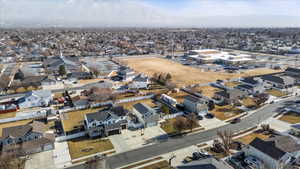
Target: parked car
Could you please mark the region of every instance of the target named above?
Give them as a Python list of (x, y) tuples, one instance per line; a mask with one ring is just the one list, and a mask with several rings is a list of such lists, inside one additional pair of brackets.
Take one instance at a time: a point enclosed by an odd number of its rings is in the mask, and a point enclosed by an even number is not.
[(246, 157), (244, 161), (246, 162), (244, 163), (246, 163), (250, 166), (254, 168), (258, 168), (258, 169), (262, 167), (262, 162), (260, 161), (256, 158), (252, 156), (247, 156), (249, 157)]
[(199, 115), (197, 117), (198, 120), (203, 120), (203, 116)]
[(209, 113), (208, 112), (205, 116), (206, 118), (211, 119), (215, 117), (213, 114)]
[(234, 119), (229, 123), (234, 124), (242, 122), (241, 121), (241, 119), (240, 118), (236, 118)]

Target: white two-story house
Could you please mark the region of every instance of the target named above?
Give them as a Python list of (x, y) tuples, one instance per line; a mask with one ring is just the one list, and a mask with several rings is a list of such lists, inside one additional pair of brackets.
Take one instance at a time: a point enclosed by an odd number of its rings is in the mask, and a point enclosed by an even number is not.
[(126, 129), (128, 123), (127, 119), (127, 115), (128, 111), (126, 109), (119, 107), (115, 107), (117, 108), (113, 108), (110, 110), (98, 111), (98, 112), (86, 114), (85, 117), (84, 123), (85, 129), (90, 137), (104, 137), (115, 134), (120, 134), (122, 129)]

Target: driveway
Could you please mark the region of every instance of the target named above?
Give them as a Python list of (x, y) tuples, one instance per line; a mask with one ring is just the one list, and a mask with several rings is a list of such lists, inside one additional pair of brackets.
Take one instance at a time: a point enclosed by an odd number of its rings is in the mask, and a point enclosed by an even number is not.
[(25, 169), (56, 169), (56, 168), (54, 164), (53, 155), (53, 150), (49, 150), (51, 151), (47, 151), (39, 153), (38, 153), (31, 155), (29, 160), (25, 162)]
[(53, 152), (54, 163), (56, 167), (57, 168), (61, 168), (71, 165), (71, 158), (69, 152), (69, 150), (67, 142), (55, 142), (55, 148)]
[(114, 135), (109, 137), (111, 142), (112, 142), (113, 145), (116, 152), (117, 153), (125, 152), (130, 150), (130, 147), (126, 142), (123, 136), (124, 135), (118, 134), (120, 135)]

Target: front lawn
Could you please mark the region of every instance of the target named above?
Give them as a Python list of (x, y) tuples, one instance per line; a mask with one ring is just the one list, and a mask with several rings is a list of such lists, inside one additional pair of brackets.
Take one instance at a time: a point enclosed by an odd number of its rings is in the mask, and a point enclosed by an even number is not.
[(295, 112), (287, 112), (287, 113), (280, 117), (279, 120), (284, 121), (288, 123), (294, 124), (299, 123), (300, 123), (300, 114)]
[(139, 168), (140, 169), (172, 169), (172, 168), (167, 161), (163, 161), (156, 163), (143, 167)]
[(288, 95), (286, 93), (279, 90), (273, 89), (269, 89), (271, 90), (268, 90), (265, 92), (273, 96), (278, 97), (282, 97)]
[(248, 108), (252, 108), (257, 106), (257, 105), (253, 98), (248, 97), (248, 98), (243, 99), (242, 102), (243, 105)]
[[(160, 123), (162, 129), (168, 134), (179, 134), (179, 131), (175, 128), (174, 127), (174, 123), (176, 122), (176, 118), (171, 118), (173, 119), (168, 119), (164, 122)], [(201, 125), (197, 124), (192, 128), (194, 129), (200, 127), (200, 126)], [(185, 130), (189, 130), (187, 127)]]
[(244, 112), (244, 111), (231, 105), (220, 106), (216, 105), (214, 109), (210, 112), (216, 116), (216, 118), (217, 118), (221, 120), (226, 120), (233, 117), (238, 115)]
[(114, 149), (114, 148), (110, 140), (108, 139), (103, 139), (99, 138), (95, 139), (91, 139), (87, 137), (81, 137), (81, 138), (70, 140), (72, 141), (68, 141), (69, 150), (71, 158), (74, 159), (102, 152)]
[(223, 152), (218, 153), (213, 151), (212, 148), (213, 147), (207, 147), (203, 149), (205, 151), (209, 153), (209, 154), (214, 156), (215, 158), (220, 159), (226, 157), (226, 154)]
[(240, 142), (244, 144), (248, 144), (254, 140), (255, 138), (259, 138), (263, 140), (265, 140), (269, 138), (270, 136), (270, 134), (265, 134), (262, 132), (258, 130), (256, 131), (254, 131), (254, 132), (244, 136), (240, 137), (236, 139), (235, 140)]

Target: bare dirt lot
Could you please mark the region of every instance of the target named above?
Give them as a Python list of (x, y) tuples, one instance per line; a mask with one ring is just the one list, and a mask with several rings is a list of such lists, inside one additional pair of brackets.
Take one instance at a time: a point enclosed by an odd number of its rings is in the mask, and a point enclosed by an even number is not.
[(204, 72), (199, 69), (187, 66), (182, 65), (179, 63), (169, 60), (161, 58), (155, 57), (151, 57), (147, 58), (143, 57), (144, 58), (132, 58), (120, 59), (119, 61), (135, 70), (135, 71), (147, 74), (148, 76), (152, 76), (155, 73), (170, 73), (172, 76), (172, 81), (178, 85), (179, 87), (194, 84), (202, 84), (212, 82), (218, 80), (218, 79), (223, 80), (241, 77), (241, 76), (245, 76), (261, 74), (275, 73), (277, 71), (270, 70), (266, 70), (262, 69), (258, 71), (254, 71), (246, 72), (239, 74), (232, 73), (214, 72)]

